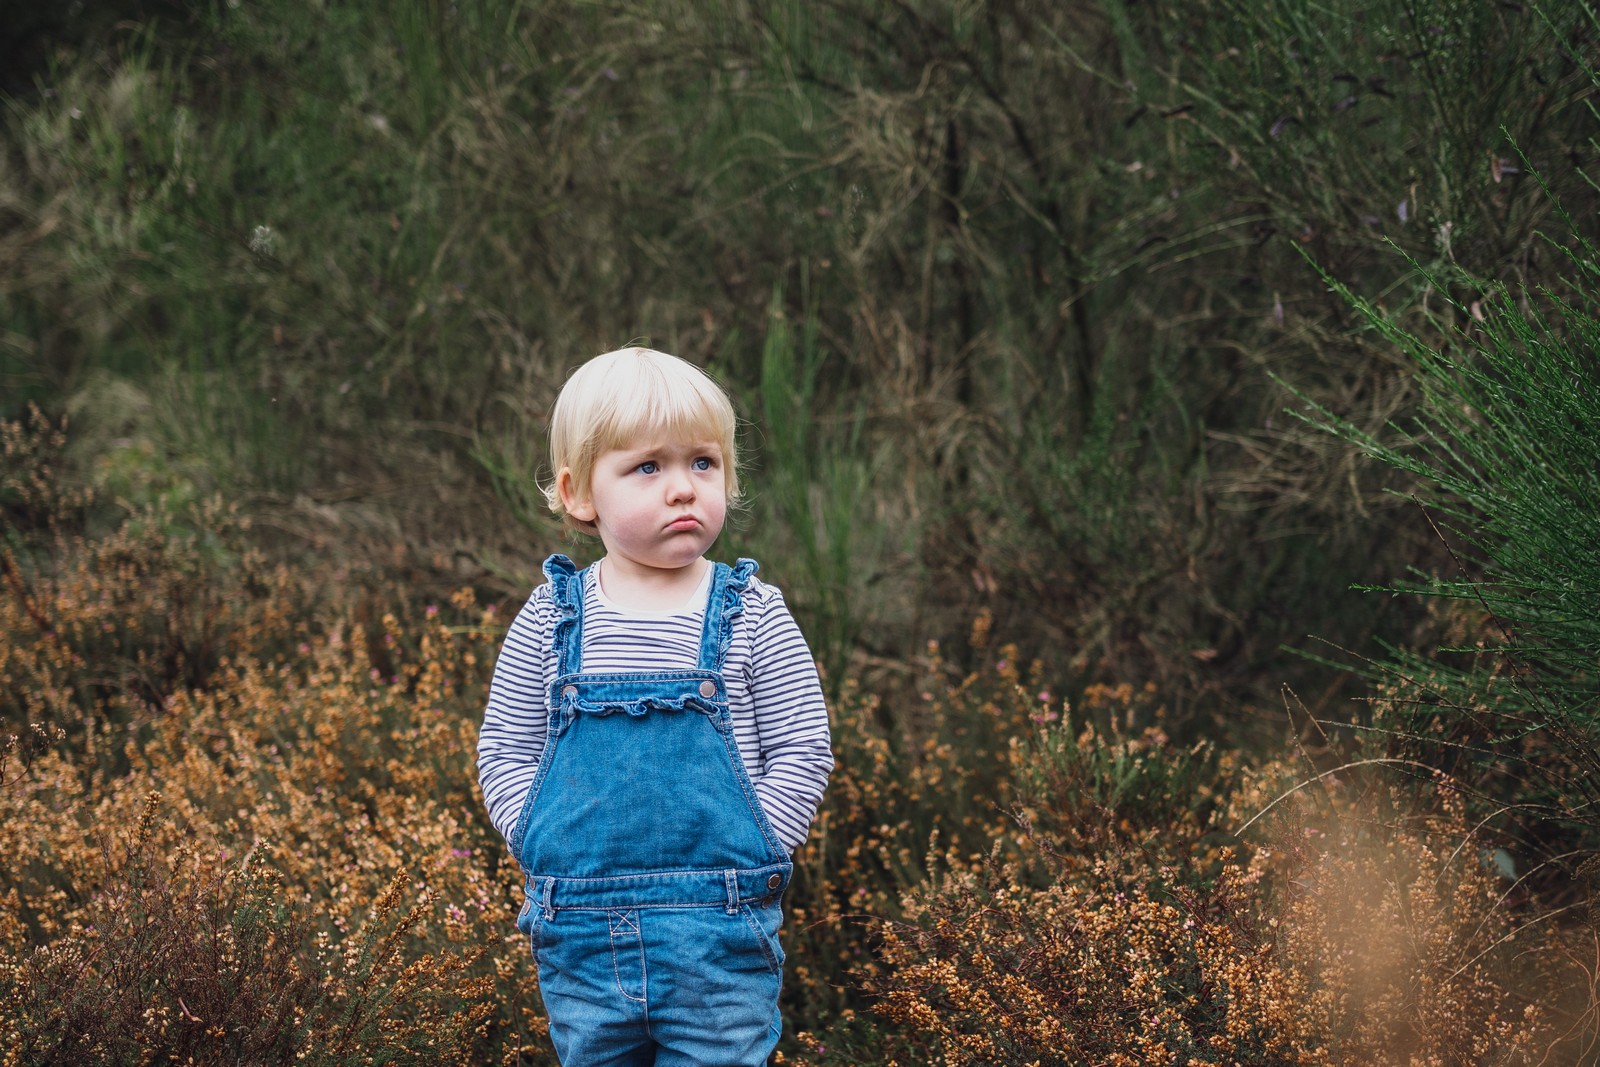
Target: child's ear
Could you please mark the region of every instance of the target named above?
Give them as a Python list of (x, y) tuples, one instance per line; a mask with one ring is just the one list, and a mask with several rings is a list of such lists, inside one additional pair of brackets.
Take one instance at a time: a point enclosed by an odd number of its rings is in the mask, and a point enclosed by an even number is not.
[(595, 522), (596, 514), (591, 495), (585, 493), (581, 498), (575, 491), (572, 470), (568, 467), (564, 467), (557, 473), (556, 486), (564, 511), (576, 521), (587, 523)]

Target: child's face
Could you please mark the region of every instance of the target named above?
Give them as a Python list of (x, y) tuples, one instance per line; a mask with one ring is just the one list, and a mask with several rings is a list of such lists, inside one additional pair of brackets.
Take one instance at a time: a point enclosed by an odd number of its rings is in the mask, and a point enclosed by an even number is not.
[(587, 496), (564, 501), (567, 510), (576, 520), (593, 521), (610, 557), (617, 557), (615, 562), (648, 570), (677, 570), (699, 561), (720, 533), (726, 516), (726, 487), (721, 447), (712, 441), (649, 441), (602, 453), (595, 461)]

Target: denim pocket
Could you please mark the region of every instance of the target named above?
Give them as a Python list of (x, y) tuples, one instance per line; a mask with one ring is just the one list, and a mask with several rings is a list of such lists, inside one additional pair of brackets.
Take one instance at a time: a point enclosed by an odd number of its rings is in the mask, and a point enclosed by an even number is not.
[(785, 959), (785, 954), (779, 939), (778, 932), (782, 922), (782, 909), (776, 905), (756, 908), (744, 903), (739, 911), (772, 973), (781, 977)]
[(543, 910), (532, 896), (527, 895), (519, 912), (516, 923), (518, 930), (528, 937), (530, 950), (536, 959), (541, 945), (541, 934), (546, 921)]

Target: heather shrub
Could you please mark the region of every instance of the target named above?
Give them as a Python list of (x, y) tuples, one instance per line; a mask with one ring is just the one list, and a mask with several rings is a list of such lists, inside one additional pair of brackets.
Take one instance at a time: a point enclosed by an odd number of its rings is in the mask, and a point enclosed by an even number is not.
[(234, 1053), (285, 1048), (338, 1063), (382, 1055), (400, 1063), (474, 1062), (493, 994), (511, 995), (517, 983), (496, 983), (484, 953), (509, 918), (494, 875), (498, 856), (471, 827), (466, 778), (392, 756), (396, 745), (436, 746), (441, 753), (463, 752), (471, 728), (400, 731), (359, 740), (374, 762), (348, 758), (356, 739), (338, 721), (296, 724), (297, 708), (318, 719), (337, 700), (360, 704), (361, 695), (333, 685), (327, 703), (299, 701), (244, 674), (208, 697), (179, 694), (127, 751), (127, 773), (88, 775), (58, 754), (37, 761), (0, 794), (9, 864), (0, 891), (9, 902), (6, 1029), (25, 1038), (18, 1062), (53, 1062), (68, 1049), (105, 1062), (143, 1062), (144, 1055), (196, 1055), (199, 1062), (235, 1062)]
[(190, 495), (109, 496), (73, 465), (64, 430), (35, 410), (26, 421), (0, 423), (0, 562), (8, 594), (0, 603), (0, 622), (9, 638), (3, 660), (7, 684), (0, 691), (0, 721), (48, 722), (87, 732), (87, 752), (96, 752), (92, 734), (113, 723), (123, 728), (157, 712), (173, 688), (208, 687), (231, 651), (270, 656), (288, 650), (312, 598), (286, 565), (271, 561), (247, 538), (251, 523), (236, 505)]
[[(1050, 986), (1063, 963), (1059, 955), (1020, 946), (1049, 929), (1049, 919), (1032, 926), (1026, 916), (1047, 909), (1059, 918), (1086, 905), (1088, 883), (1112, 886), (1111, 894), (1149, 894), (1144, 879), (1170, 883), (1182, 863), (1197, 869), (1220, 866), (1216, 843), (1205, 838), (1208, 811), (1219, 799), (1213, 782), (1230, 775), (1205, 744), (1179, 750), (1153, 724), (1165, 716), (1149, 688), (1092, 686), (1082, 695), (1081, 712), (1041, 685), (1037, 665), (1020, 671), (1011, 646), (989, 651), (985, 665), (965, 677), (927, 676), (903, 730), (876, 737), (872, 722), (856, 720), (835, 732), (842, 759), (819, 825), (829, 827), (825, 856), (839, 856), (831, 841), (874, 843), (877, 855), (850, 848), (832, 866), (832, 884), (855, 893), (834, 897), (835, 922), (873, 955), (852, 961), (849, 982), (863, 986), (842, 1008), (801, 1014), (818, 1028), (800, 1037), (801, 1054), (814, 1062), (921, 1062), (965, 1048), (971, 1062), (1032, 1062), (1043, 1049), (1086, 1050), (1092, 1045), (1051, 1045), (1067, 1013), (1047, 990), (999, 1025), (979, 1015), (963, 1014), (990, 979)], [(932, 975), (959, 944), (982, 956), (983, 917), (995, 917), (994, 941), (1009, 943), (952, 1003), (944, 1000)], [(883, 804), (910, 817), (892, 825), (862, 819), (863, 807)], [(980, 617), (971, 643), (982, 649), (990, 627)], [(873, 742), (861, 760), (846, 758), (863, 736)], [(944, 1029), (927, 1027), (927, 1013), (948, 1020)], [(944, 949), (931, 949), (928, 930), (937, 930)], [(856, 834), (838, 835), (855, 820)]]
[[(7, 469), (7, 526), (5, 594), (0, 599), (0, 667), (6, 675), (6, 762), (0, 769), (0, 897), (6, 901), (0, 1026), (14, 1062), (256, 1061), (459, 1063), (541, 1054), (531, 960), (525, 951), (498, 954), (519, 904), (510, 859), (481, 816), (472, 770), (476, 718), (498, 632), (469, 591), (449, 602), (375, 613), (368, 599), (309, 594), (310, 581), (256, 557), (225, 509), (197, 505), (157, 525), (149, 508), (130, 508), (119, 525), (26, 492), (51, 485), (46, 459), (59, 434), (7, 428), (12, 457), (34, 457)], [(212, 643), (203, 660), (185, 642), (196, 632)], [(90, 521), (108, 523), (97, 537), (85, 533)]]
[[(1150, 825), (1142, 843), (1110, 840), (1091, 858), (1039, 851), (1028, 862), (1049, 868), (1049, 881), (1015, 858), (948, 864), (903, 898), (901, 917), (881, 923), (880, 964), (866, 981), (882, 1031), (873, 1035), (887, 1062), (969, 1064), (1422, 1064), (1575, 1062), (1571, 1031), (1588, 1025), (1554, 1007), (1592, 978), (1578, 962), (1595, 943), (1592, 929), (1547, 927), (1488, 860), (1482, 824), (1469, 817), (1463, 794), (1446, 787), (1435, 801), (1422, 791), (1354, 773), (1298, 786), (1279, 764), (1245, 775), (1218, 815), (1242, 823), (1241, 806), (1276, 797), (1268, 817), (1254, 822), (1258, 844), (1238, 850), (1213, 834), (1217, 824), (1204, 817)], [(867, 1045), (859, 1020), (847, 1019), (836, 1029), (801, 1035), (804, 1063), (847, 1063)]]
[(1034, 716), (1040, 723), (1020, 744), (1012, 766), (1017, 818), (1029, 831), (1032, 843), (1063, 860), (1069, 856), (1085, 864), (1106, 849), (1146, 848), (1161, 856), (1176, 854), (1206, 835), (1211, 809), (1228, 794), (1238, 770), (1239, 754), (1219, 754), (1214, 744), (1205, 738), (1183, 748), (1176, 745), (1160, 725), (1167, 715), (1157, 701), (1154, 686), (1090, 684), (1059, 721), (1053, 711)]
[[(846, 678), (834, 707), (839, 768), (808, 845), (798, 854), (788, 927), (790, 1056), (816, 1063), (927, 1062), (1421, 1063), (1494, 1053), (1502, 1063), (1526, 1062), (1575, 1018), (1542, 1003), (1580, 984), (1584, 930), (1529, 927), (1528, 898), (1506, 894), (1482, 859), (1489, 831), (1468, 819), (1465, 791), (1431, 814), (1396, 792), (1383, 809), (1351, 774), (1339, 788), (1292, 789), (1284, 772), (1251, 771), (1204, 743), (1178, 746), (1163, 730), (1167, 712), (1153, 687), (1089, 685), (1071, 705), (1011, 646), (991, 647), (992, 620), (980, 615), (968, 641), (979, 668), (962, 673), (933, 645), (901, 698), (883, 700)], [(0, 767), (1, 1025), (11, 1062), (271, 1061), (305, 1054), (313, 1062), (550, 1063), (530, 953), (514, 931), (520, 880), (473, 792), (472, 751), (486, 677), (508, 614), (465, 589), (443, 603), (348, 604), (280, 579), (230, 588), (228, 613), (213, 618), (223, 651), (202, 674), (151, 672), (145, 689), (110, 683), (77, 696), (96, 663), (146, 663), (159, 628), (102, 647), (105, 604), (149, 606), (139, 591), (217, 579), (188, 567), (184, 537), (152, 538), (110, 525), (99, 540), (81, 536), (93, 508), (24, 511), (13, 494), (0, 645), (0, 662), (29, 697), (8, 711), (9, 740)], [(245, 549), (225, 510), (181, 512), (195, 541), (234, 561)], [(11, 435), (46, 456), (54, 429)], [(1228, 833), (1265, 808), (1243, 848)], [(123, 546), (125, 565), (101, 567), (105, 544)], [(7, 484), (49, 485), (37, 472)]]
[(889, 972), (877, 986), (880, 1015), (898, 1026), (916, 1054), (906, 1061), (958, 1064), (1081, 1064), (1220, 1063), (1299, 1064), (1329, 1063), (1315, 1018), (1304, 1011), (1306, 981), (1273, 954), (1270, 940), (1251, 928), (1255, 894), (1239, 867), (1230, 867), (1205, 894), (1183, 895), (1152, 888), (1116, 859), (1098, 861), (1085, 877), (1037, 889), (1018, 885), (1015, 874), (998, 865), (949, 877), (932, 885), (909, 910), (909, 922), (885, 928), (883, 952)]
[(874, 984), (880, 1013), (916, 1052), (904, 1062), (984, 1063), (1369, 1064), (1538, 1063), (1553, 1050), (1559, 1035), (1537, 1004), (1583, 974), (1563, 964), (1545, 938), (1521, 929), (1527, 919), (1504, 905), (1502, 889), (1476, 853), (1408, 834), (1375, 848), (1351, 849), (1349, 840), (1301, 851), (1269, 873), (1264, 860), (1229, 865), (1204, 888), (1173, 886), (1148, 868), (1112, 860), (1044, 889), (1028, 888), (999, 866), (947, 878), (931, 887), (908, 912), (913, 922), (890, 924), (883, 935), (884, 976)]
[[(1301, 1006), (1307, 1000), (1307, 980), (1275, 952), (1275, 935), (1263, 916), (1259, 878), (1216, 833), (1213, 816), (1237, 770), (1220, 765), (1206, 744), (1177, 749), (1155, 724), (1164, 716), (1149, 689), (1093, 686), (1077, 707), (1043, 708), (1011, 746), (1014, 814), (1026, 833), (1010, 853), (948, 858), (902, 898), (900, 915), (881, 922), (881, 965), (867, 981), (877, 1016), (901, 1042), (896, 1062), (971, 1064), (1326, 1063), (1325, 1034)], [(832, 1034), (818, 1034), (807, 1043), (820, 1062), (845, 1062), (826, 1057)]]
[[(486, 977), (462, 978), (483, 950), (417, 954), (416, 931), (436, 903), (426, 891), (407, 906), (408, 880), (401, 872), (340, 945), (310, 932), (303, 917), (311, 910), (298, 902), (259, 856), (198, 855), (192, 843), (154, 832), (161, 798), (153, 792), (137, 825), (101, 854), (107, 870), (83, 912), (30, 952), (18, 927), (25, 917), (49, 925), (64, 919), (19, 908), (7, 932), (9, 962), (0, 986), (7, 1064), (145, 1064), (153, 1059), (200, 1064), (303, 1062), (317, 1064), (470, 1062), (476, 1033), (489, 1011)], [(11, 902), (24, 905), (13, 889)]]
[[(1025, 671), (1011, 647), (997, 650), (984, 668), (965, 674), (955, 673), (934, 644), (902, 701), (889, 705), (847, 678), (831, 708), (837, 766), (807, 846), (795, 855), (796, 875), (789, 897), (789, 928), (796, 940), (784, 993), (803, 1019), (820, 1019), (862, 1007), (858, 979), (879, 967), (872, 950), (876, 918), (897, 913), (901, 895), (921, 882), (930, 860), (968, 863), (992, 851), (1018, 848), (1025, 837), (1008, 815), (1010, 770), (1019, 742), (1051, 711), (1053, 697), (1040, 689), (1036, 666)], [(981, 646), (988, 634), (987, 620), (980, 618), (972, 642)]]
[(1526, 896), (1495, 860), (1500, 838), (1468, 810), (1467, 796), (1449, 779), (1438, 775), (1432, 788), (1356, 773), (1311, 797), (1303, 792), (1274, 811), (1269, 843), (1254, 859), (1268, 889), (1263, 901), (1277, 929), (1280, 954), (1312, 985), (1311, 1005), (1340, 1062), (1413, 1064), (1574, 1062), (1572, 1038), (1594, 1026), (1569, 1012), (1568, 992), (1592, 987), (1591, 978), (1571, 962), (1594, 947), (1594, 929), (1560, 922)]

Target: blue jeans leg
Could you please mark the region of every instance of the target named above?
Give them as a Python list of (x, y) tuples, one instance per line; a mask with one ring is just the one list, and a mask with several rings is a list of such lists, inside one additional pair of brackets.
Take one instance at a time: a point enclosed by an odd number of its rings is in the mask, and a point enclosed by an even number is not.
[(633, 909), (558, 909), (552, 918), (533, 908), (528, 921), (553, 1043), (562, 1063), (571, 1067), (758, 1067), (766, 1063), (782, 1034), (778, 1005), (784, 959), (778, 937), (782, 907), (775, 901), (764, 906), (745, 904), (730, 915), (725, 906), (649, 907)]
[(561, 1063), (575, 1067), (650, 1067), (655, 1062), (654, 1045), (649, 1034), (647, 1011), (647, 975), (636, 910), (561, 910), (548, 919), (535, 909), (530, 935), (538, 965), (540, 988), (549, 1020), (550, 1035)]
[(781, 908), (775, 901), (766, 907), (744, 904), (732, 915), (723, 907), (654, 910), (645, 916), (644, 935), (651, 968), (650, 1030), (659, 1047), (655, 1067), (762, 1067), (772, 1052), (782, 1032), (778, 1007), (783, 960), (777, 933), (782, 920)]

